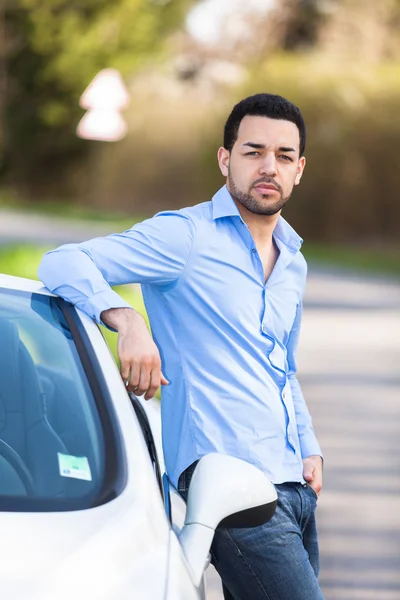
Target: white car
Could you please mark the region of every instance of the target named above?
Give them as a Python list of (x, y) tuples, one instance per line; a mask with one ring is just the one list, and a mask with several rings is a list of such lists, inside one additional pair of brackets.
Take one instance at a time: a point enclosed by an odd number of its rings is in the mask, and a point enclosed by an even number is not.
[(273, 513), (276, 503), (276, 489), (257, 468), (233, 457), (211, 454), (201, 459), (193, 476), (187, 507), (169, 483), (164, 470), (157, 403), (147, 403), (126, 391), (115, 363), (98, 327), (89, 317), (46, 290), (40, 282), (0, 275), (0, 594), (1, 600), (83, 600), (203, 600), (206, 596), (203, 578), (215, 529), (220, 522), (238, 526), (252, 526), (267, 521)]

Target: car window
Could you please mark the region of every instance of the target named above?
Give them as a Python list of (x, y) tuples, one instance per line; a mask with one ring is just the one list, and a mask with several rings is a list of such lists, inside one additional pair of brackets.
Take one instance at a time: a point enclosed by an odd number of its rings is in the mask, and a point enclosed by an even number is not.
[[(137, 418), (142, 431), (143, 435), (152, 465), (164, 504), (167, 504), (167, 500), (165, 497), (165, 487), (163, 481), (163, 476), (160, 469), (160, 464), (158, 459), (156, 446), (154, 440), (151, 428), (147, 415), (138, 398), (130, 391), (129, 396)], [(167, 515), (169, 510), (167, 509)]]
[(105, 431), (100, 415), (98, 400), (94, 395), (71, 331), (59, 300), (49, 296), (0, 289), (0, 510), (64, 510), (86, 508), (96, 503), (107, 475), (106, 440), (110, 433)]

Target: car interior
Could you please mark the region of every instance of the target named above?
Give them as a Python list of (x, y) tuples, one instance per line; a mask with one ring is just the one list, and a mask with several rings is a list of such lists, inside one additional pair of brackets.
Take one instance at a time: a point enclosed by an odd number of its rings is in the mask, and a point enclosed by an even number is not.
[[(30, 314), (23, 302), (19, 304), (2, 303), (0, 295), (0, 496), (25, 496), (31, 498), (76, 498), (95, 493), (101, 484), (104, 452), (104, 444), (100, 424), (93, 399), (81, 365), (77, 364), (77, 356), (67, 356), (73, 345), (72, 338), (59, 328), (45, 321), (35, 314)], [(61, 468), (60, 456), (70, 462), (80, 457), (88, 467), (81, 471), (64, 472)], [(62, 362), (68, 360), (75, 368), (62, 369)], [(29, 341), (29, 334), (35, 343), (30, 346), (22, 337)], [(57, 357), (57, 353), (62, 353), (63, 357)]]

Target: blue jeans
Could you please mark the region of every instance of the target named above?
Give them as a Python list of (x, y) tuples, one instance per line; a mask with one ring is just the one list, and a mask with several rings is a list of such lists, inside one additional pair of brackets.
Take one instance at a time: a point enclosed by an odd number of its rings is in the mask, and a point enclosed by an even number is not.
[[(294, 483), (277, 484), (278, 502), (275, 514), (269, 522), (259, 527), (251, 528), (225, 528), (216, 530), (211, 549), (212, 562), (222, 580), (225, 600), (324, 600), (317, 578), (319, 571), (319, 556), (315, 514), (317, 495), (308, 484)], [(191, 477), (195, 467), (194, 463), (180, 477), (177, 489), (186, 501)]]

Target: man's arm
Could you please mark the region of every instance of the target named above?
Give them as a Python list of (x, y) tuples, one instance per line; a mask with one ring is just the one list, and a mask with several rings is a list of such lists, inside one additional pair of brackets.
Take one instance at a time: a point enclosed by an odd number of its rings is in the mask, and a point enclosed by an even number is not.
[(192, 221), (180, 212), (162, 213), (162, 214), (141, 223), (126, 232), (92, 240), (79, 244), (65, 245), (45, 255), (39, 268), (39, 277), (50, 290), (76, 305), (93, 318), (118, 332), (118, 354), (121, 365), (121, 375), (129, 390), (139, 394), (145, 393), (145, 399), (152, 397), (159, 385), (168, 383), (162, 375), (158, 350), (148, 331), (144, 321), (110, 286), (131, 283), (149, 283), (160, 286), (166, 285), (178, 279), (183, 272), (190, 255), (194, 239), (194, 229)]
[(194, 228), (191, 220), (180, 212), (163, 213), (136, 225), (131, 229), (122, 233), (94, 239), (78, 244), (67, 244), (45, 254), (39, 267), (38, 275), (45, 285), (53, 292), (71, 302), (100, 323), (100, 312), (111, 308), (130, 307), (110, 286), (134, 283), (150, 283), (156, 285), (165, 285), (178, 279), (182, 273), (190, 254), (194, 239)]
[(309, 412), (296, 375), (297, 371), (296, 358), (296, 354), (301, 326), (302, 314), (302, 301), (297, 307), (296, 315), (289, 338), (287, 346), (288, 374), (296, 416), (296, 420), (301, 452), (304, 464), (303, 473), (305, 480), (309, 482), (318, 494), (322, 486), (322, 452), (313, 429), (312, 420)]
[(118, 308), (116, 309), (109, 309), (101, 313), (101, 319), (104, 324), (118, 332), (118, 345), (117, 349), (120, 362), (120, 368), (121, 376), (128, 390), (138, 395), (145, 394), (146, 401), (153, 397), (160, 385), (169, 385), (161, 370), (161, 362), (158, 350), (150, 335), (144, 320), (137, 312), (130, 308)]

